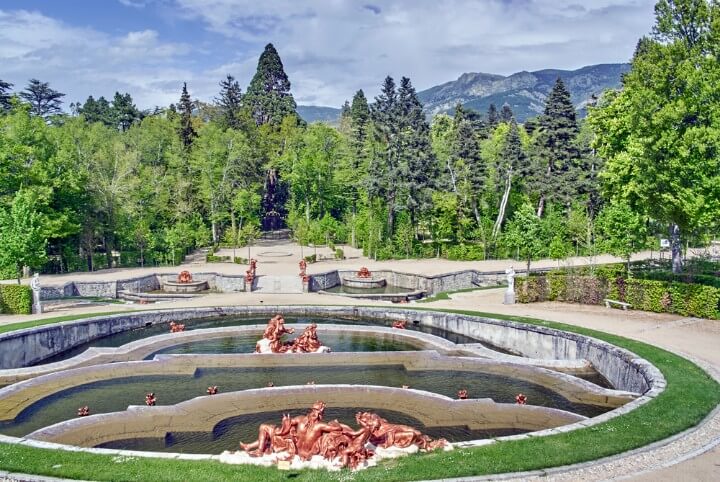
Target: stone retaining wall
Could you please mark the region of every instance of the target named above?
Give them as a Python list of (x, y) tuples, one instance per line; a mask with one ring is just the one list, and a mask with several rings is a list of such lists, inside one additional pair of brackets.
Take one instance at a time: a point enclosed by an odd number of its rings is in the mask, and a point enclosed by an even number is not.
[(629, 392), (644, 393), (651, 388), (655, 379), (662, 380), (662, 375), (651, 365), (630, 352), (593, 338), (543, 327), (501, 320), (449, 313), (377, 307), (329, 306), (269, 306), (242, 306), (151, 311), (105, 316), (31, 328), (0, 334), (0, 369), (21, 367), (40, 362), (44, 359), (97, 338), (150, 324), (226, 315), (267, 316), (282, 313), (288, 316), (314, 316), (353, 319), (401, 320), (436, 327), (468, 336), (533, 359), (587, 359), (615, 388)]
[[(41, 286), (41, 300), (48, 300), (76, 296), (90, 297), (117, 298), (120, 291), (139, 292), (147, 292), (161, 289), (163, 280), (176, 281), (178, 274), (171, 273), (167, 274), (155, 274), (115, 281), (93, 282), (69, 282), (59, 286)], [(207, 281), (209, 288), (222, 293), (231, 292), (240, 292), (245, 291), (245, 282), (244, 275), (231, 275), (215, 273), (193, 273), (193, 279), (197, 281)]]
[(240, 415), (258, 413), (260, 406), (262, 411), (305, 410), (319, 399), (334, 407), (361, 405), (370, 410), (393, 410), (415, 417), (428, 427), (464, 425), (476, 430), (513, 429), (537, 431), (584, 421), (585, 417), (561, 410), (543, 407), (496, 403), (489, 399), (453, 400), (447, 397), (422, 391), (388, 387), (348, 385), (319, 385), (313, 387), (295, 386), (247, 390), (216, 395), (211, 397), (199, 397), (171, 406), (149, 407), (133, 406), (124, 412), (116, 412), (62, 422), (31, 433), (27, 438), (76, 446), (92, 447), (115, 440), (142, 438), (161, 438), (170, 432), (210, 432), (220, 421)]
[[(468, 270), (429, 276), (386, 270), (378, 270), (372, 272), (373, 277), (385, 278), (389, 285), (407, 289), (423, 291), (428, 295), (433, 295), (441, 292), (462, 290), (472, 288), (500, 286), (506, 283), (506, 275), (503, 271), (491, 272), (482, 272), (475, 270)], [(334, 270), (310, 275), (310, 291), (323, 291), (341, 284), (341, 279), (345, 277), (354, 276), (357, 272), (348, 270)]]

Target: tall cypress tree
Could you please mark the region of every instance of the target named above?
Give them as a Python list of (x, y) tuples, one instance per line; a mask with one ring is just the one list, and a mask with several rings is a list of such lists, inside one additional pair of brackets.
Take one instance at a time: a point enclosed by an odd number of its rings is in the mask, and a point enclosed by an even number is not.
[[(349, 137), (351, 153), (351, 169), (355, 176), (354, 180), (351, 183), (351, 190), (350, 197), (351, 201), (352, 217), (354, 222), (357, 212), (357, 207), (359, 199), (359, 189), (364, 179), (360, 174), (366, 164), (367, 156), (366, 145), (368, 138), (369, 131), (370, 113), (368, 103), (363, 91), (358, 89), (352, 100), (352, 104), (348, 105), (346, 116), (348, 120), (349, 130)], [(355, 223), (352, 222), (351, 240), (352, 246), (356, 246), (355, 231)]]
[(297, 106), (290, 91), (291, 85), (285, 71), (279, 55), (273, 45), (269, 43), (259, 58), (257, 70), (248, 88), (243, 101), (251, 110), (252, 115), (257, 125), (269, 124), (279, 125), (284, 117), (291, 115), (297, 115), (296, 110)]
[(25, 90), (20, 93), (20, 97), (30, 103), (31, 107), (31, 112), (35, 115), (46, 118), (51, 115), (58, 114), (62, 112), (61, 108), (62, 102), (61, 98), (66, 95), (51, 88), (48, 82), (42, 82), (36, 79), (31, 79)]
[(10, 101), (11, 97), (10, 90), (13, 84), (4, 81), (0, 79), (0, 111), (8, 111), (11, 107), (11, 103)]
[(188, 92), (186, 83), (184, 83), (181, 96), (177, 108), (180, 114), (180, 127), (179, 134), (185, 148), (189, 148), (197, 134), (192, 124), (192, 118), (193, 104), (190, 96)]
[(576, 113), (569, 93), (562, 80), (558, 78), (546, 102), (545, 110), (538, 123), (539, 132), (536, 139), (536, 150), (538, 157), (538, 170), (535, 174), (533, 184), (539, 196), (537, 214), (541, 217), (547, 201), (556, 201), (568, 206), (573, 198), (578, 192), (581, 183), (582, 169), (580, 152), (576, 143), (579, 130), (576, 118)]
[(219, 109), (222, 120), (225, 125), (234, 129), (239, 129), (241, 125), (240, 114), (243, 98), (241, 89), (234, 77), (228, 74), (225, 79), (220, 82), (220, 91), (219, 96), (214, 100)]

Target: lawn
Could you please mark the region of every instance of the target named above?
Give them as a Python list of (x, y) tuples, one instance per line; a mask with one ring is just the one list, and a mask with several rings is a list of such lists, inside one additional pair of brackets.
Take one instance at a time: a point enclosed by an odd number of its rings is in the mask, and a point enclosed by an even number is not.
[(467, 311), (443, 310), (458, 313), (511, 320), (550, 327), (591, 336), (630, 350), (653, 363), (664, 375), (667, 381), (667, 389), (655, 399), (629, 413), (595, 426), (552, 436), (502, 442), (482, 447), (410, 456), (384, 462), (378, 467), (359, 472), (288, 471), (250, 466), (232, 466), (210, 461), (180, 461), (148, 458), (122, 457), (42, 449), (10, 444), (0, 444), (0, 469), (4, 470), (61, 477), (97, 480), (215, 481), (224, 480), (285, 480), (316, 481), (339, 480), (378, 481), (401, 481), (479, 475), (532, 470), (583, 462), (615, 454), (643, 446), (680, 432), (698, 424), (720, 401), (720, 386), (701, 369), (690, 361), (654, 346), (602, 332), (541, 320)]

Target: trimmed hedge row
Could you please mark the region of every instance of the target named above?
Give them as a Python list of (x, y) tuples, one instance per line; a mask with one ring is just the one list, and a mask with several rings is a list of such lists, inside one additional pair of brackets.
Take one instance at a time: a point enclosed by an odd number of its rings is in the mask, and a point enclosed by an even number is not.
[(572, 275), (561, 273), (547, 273), (549, 274), (522, 278), (516, 285), (516, 297), (519, 303), (527, 303), (543, 301), (561, 301), (585, 304), (602, 304), (605, 298), (626, 302), (636, 309), (647, 311), (672, 313), (687, 316), (715, 319), (720, 319), (720, 289), (711, 286), (620, 277), (610, 279), (597, 276)]
[(5, 314), (31, 314), (32, 310), (32, 291), (29, 286), (21, 285), (0, 285), (0, 313)]

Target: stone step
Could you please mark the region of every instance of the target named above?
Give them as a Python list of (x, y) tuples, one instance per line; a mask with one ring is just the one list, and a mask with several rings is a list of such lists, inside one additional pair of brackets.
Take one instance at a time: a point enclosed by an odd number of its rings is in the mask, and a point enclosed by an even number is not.
[(285, 276), (263, 275), (259, 275), (256, 280), (253, 289), (254, 292), (269, 293), (296, 294), (303, 293), (302, 277), (296, 276)]

